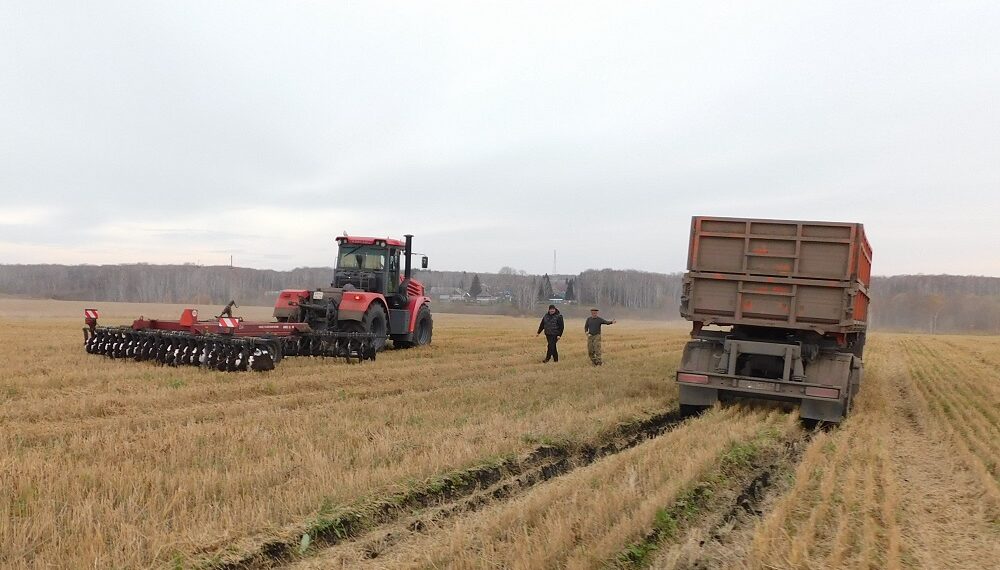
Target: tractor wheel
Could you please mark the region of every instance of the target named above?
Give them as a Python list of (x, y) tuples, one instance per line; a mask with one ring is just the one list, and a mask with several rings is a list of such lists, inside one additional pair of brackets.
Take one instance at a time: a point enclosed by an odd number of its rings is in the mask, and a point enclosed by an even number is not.
[(430, 309), (425, 303), (419, 309), (417, 315), (411, 341), (395, 341), (394, 346), (401, 348), (409, 348), (431, 344), (432, 339), (433, 327), (433, 322)]
[(375, 334), (374, 346), (377, 351), (383, 350), (386, 344), (388, 333), (388, 318), (385, 311), (379, 303), (373, 301), (364, 315), (360, 324), (363, 331)]

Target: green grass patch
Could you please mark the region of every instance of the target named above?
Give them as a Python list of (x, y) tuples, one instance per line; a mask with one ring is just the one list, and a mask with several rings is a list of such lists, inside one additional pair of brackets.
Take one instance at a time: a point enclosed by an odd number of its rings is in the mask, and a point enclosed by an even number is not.
[(556, 447), (564, 449), (568, 448), (573, 444), (569, 440), (563, 437), (555, 437), (542, 434), (526, 433), (521, 435), (521, 441), (530, 445), (542, 445)]

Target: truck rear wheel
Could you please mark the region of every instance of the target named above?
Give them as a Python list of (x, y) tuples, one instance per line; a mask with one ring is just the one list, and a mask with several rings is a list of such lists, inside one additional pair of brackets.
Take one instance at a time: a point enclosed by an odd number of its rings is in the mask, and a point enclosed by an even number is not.
[(865, 346), (866, 340), (866, 332), (861, 332), (857, 334), (857, 335), (851, 347), (851, 351), (857, 358), (862, 358)]
[(856, 399), (857, 395), (860, 389), (860, 385), (863, 374), (863, 369), (859, 362), (857, 368), (852, 367), (849, 383), (848, 394), (848, 398), (846, 408), (847, 413), (852, 412)]

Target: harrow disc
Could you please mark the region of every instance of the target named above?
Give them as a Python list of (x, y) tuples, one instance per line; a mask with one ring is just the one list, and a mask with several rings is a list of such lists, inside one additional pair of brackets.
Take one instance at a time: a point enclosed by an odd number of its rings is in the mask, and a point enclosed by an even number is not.
[(344, 358), (350, 361), (355, 358), (359, 363), (368, 360), (375, 360), (377, 353), (377, 341), (381, 338), (374, 333), (330, 331), (323, 332), (313, 332), (300, 335), (287, 340), (284, 349), (284, 354), (290, 356), (311, 356)]
[(281, 345), (273, 339), (231, 337), (219, 335), (198, 335), (182, 332), (147, 330), (136, 330), (126, 327), (95, 327), (85, 340), (85, 351), (91, 354), (103, 355), (113, 359), (129, 359), (137, 361), (152, 361), (169, 366), (196, 366), (223, 371), (271, 371), (281, 357)]

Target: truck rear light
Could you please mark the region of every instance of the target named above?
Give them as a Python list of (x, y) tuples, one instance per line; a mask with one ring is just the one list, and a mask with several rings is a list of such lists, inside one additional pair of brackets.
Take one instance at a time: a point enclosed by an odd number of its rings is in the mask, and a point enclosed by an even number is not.
[(807, 387), (805, 390), (805, 394), (809, 396), (829, 398), (839, 398), (839, 389), (832, 388), (812, 387)]
[(694, 374), (686, 373), (678, 373), (677, 377), (677, 381), (680, 382), (690, 383), (707, 384), (709, 383), (709, 379), (707, 375)]

